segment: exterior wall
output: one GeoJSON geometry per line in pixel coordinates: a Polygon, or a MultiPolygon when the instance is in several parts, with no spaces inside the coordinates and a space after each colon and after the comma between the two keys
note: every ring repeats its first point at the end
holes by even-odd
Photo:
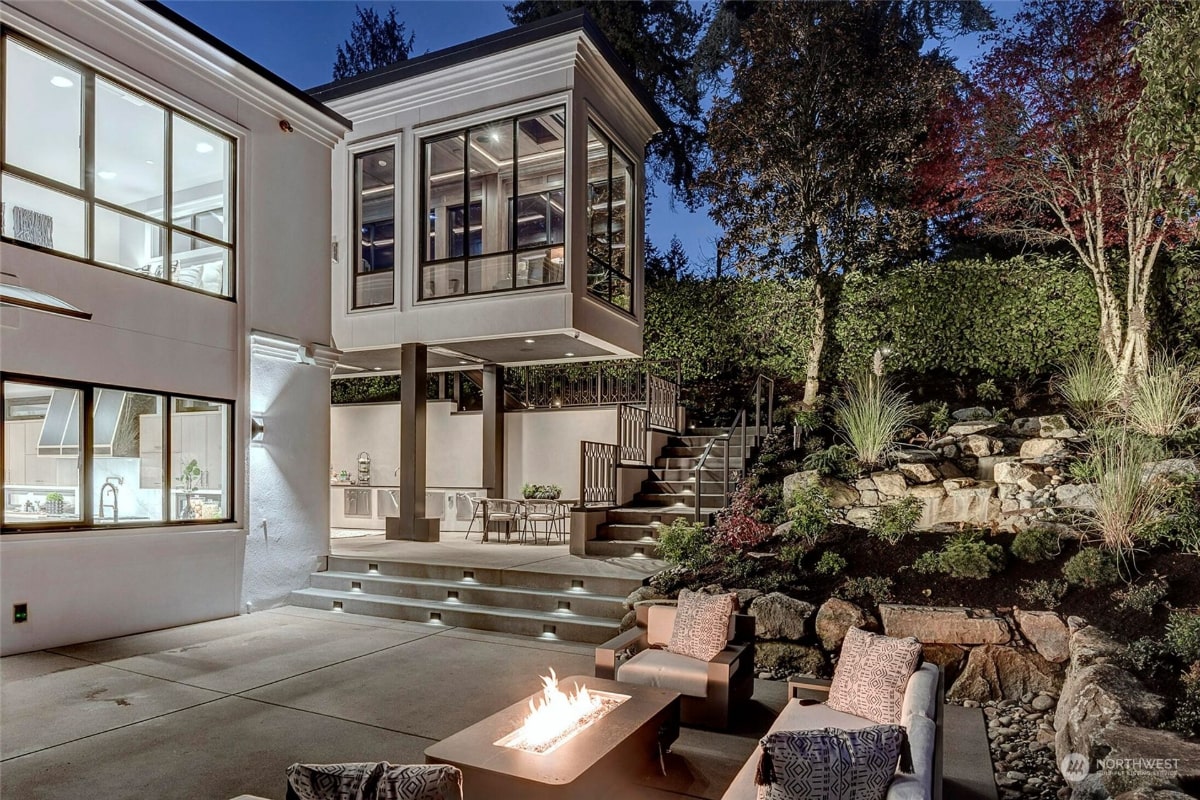
{"type": "Polygon", "coordinates": [[[568,408],[507,414],[505,420],[506,496],[519,498],[523,483],[559,484],[563,489],[563,497],[572,498],[579,494],[580,441],[617,442],[617,407],[568,408]]]}
{"type": "Polygon", "coordinates": [[[0,655],[211,619],[277,603],[303,582],[327,547],[328,345],[330,341],[328,280],[329,156],[342,127],[137,3],[76,4],[5,1],[5,25],[234,137],[237,149],[236,301],[213,297],[10,244],[0,244],[0,262],[25,286],[52,294],[94,314],[89,322],[24,311],[3,314],[3,368],[7,372],[219,398],[233,402],[232,523],[130,530],[8,534],[0,542],[0,609],[22,601],[29,604],[29,621],[15,626],[9,614],[0,615],[0,655]],[[268,435],[262,447],[248,448],[250,411],[266,412],[268,435]],[[273,344],[251,357],[251,331],[270,331],[273,344]],[[279,119],[290,119],[296,132],[283,133],[279,119]]]}

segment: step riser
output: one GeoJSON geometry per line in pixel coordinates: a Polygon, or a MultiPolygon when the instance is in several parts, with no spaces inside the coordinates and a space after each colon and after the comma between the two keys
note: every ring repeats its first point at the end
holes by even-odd
{"type": "MultiPolygon", "coordinates": [[[[700,457],[705,451],[707,446],[669,446],[662,449],[660,455],[666,457],[700,457]]],[[[726,449],[725,445],[717,444],[710,452],[710,458],[723,458],[726,449]]],[[[733,445],[728,448],[731,460],[736,457],[740,459],[742,452],[740,445],[733,445]]]]}
{"type": "MultiPolygon", "coordinates": [[[[654,473],[658,480],[674,483],[680,483],[687,482],[695,476],[695,471],[690,469],[674,468],[655,469],[654,473]]],[[[723,470],[716,470],[706,467],[700,474],[702,482],[722,484],[723,480],[723,470]]],[[[731,475],[731,485],[733,482],[733,475],[731,475]]]]}
{"type": "Polygon", "coordinates": [[[596,539],[608,541],[643,541],[656,540],[656,526],[617,525],[605,524],[598,527],[596,539]]]}
{"type": "MultiPolygon", "coordinates": [[[[631,511],[619,509],[615,509],[608,512],[607,521],[611,523],[639,525],[646,525],[658,521],[667,526],[677,519],[692,520],[694,516],[694,508],[665,508],[660,512],[631,511]]],[[[702,512],[702,520],[710,513],[715,512],[716,508],[704,508],[702,512]]]]}
{"type": "MultiPolygon", "coordinates": [[[[649,479],[642,482],[642,494],[678,494],[691,493],[695,487],[694,482],[680,481],[666,481],[649,479]]],[[[709,481],[701,481],[701,491],[705,494],[722,494],[725,490],[722,482],[717,480],[709,481]]]]}
{"type": "MultiPolygon", "coordinates": [[[[528,593],[503,592],[484,585],[456,584],[453,588],[434,585],[406,584],[364,578],[357,579],[361,586],[361,593],[409,599],[451,602],[451,593],[456,593],[458,602],[466,604],[518,609],[548,613],[559,611],[562,603],[567,603],[570,611],[586,616],[610,618],[618,620],[626,613],[619,599],[594,597],[584,594],[552,596],[528,593]]],[[[352,579],[323,573],[314,573],[310,579],[311,588],[352,593],[352,579]]]]}
{"type": "MultiPolygon", "coordinates": [[[[328,570],[369,574],[369,564],[376,564],[378,574],[400,577],[424,578],[451,581],[462,581],[465,573],[471,572],[476,583],[562,591],[571,591],[573,581],[582,581],[587,593],[624,597],[641,585],[640,580],[590,576],[582,576],[514,570],[504,570],[482,567],[455,565],[414,564],[353,557],[329,556],[328,570]]],[[[496,545],[489,543],[487,547],[520,547],[533,548],[537,545],[496,545]]]]}
{"type": "MultiPolygon", "coordinates": [[[[646,494],[638,493],[635,498],[635,504],[641,506],[657,506],[670,507],[682,504],[688,507],[694,507],[695,501],[695,496],[691,494],[646,494]]],[[[723,495],[719,493],[713,494],[705,494],[701,495],[701,503],[703,507],[722,505],[723,495]]]]}
{"type": "MultiPolygon", "coordinates": [[[[693,470],[699,462],[699,457],[660,457],[655,458],[654,467],[658,469],[674,469],[693,470]]],[[[705,463],[705,470],[715,470],[719,474],[724,468],[724,459],[714,454],[705,463]]],[[[729,469],[734,470],[742,470],[742,460],[731,456],[729,460],[729,469]]]]}
{"type": "Polygon", "coordinates": [[[620,541],[590,540],[585,545],[585,554],[610,558],[632,558],[637,557],[656,558],[660,557],[657,545],[650,543],[640,543],[620,541]]]}
{"type": "Polygon", "coordinates": [[[544,637],[546,624],[554,626],[554,639],[595,644],[604,642],[616,634],[618,626],[615,620],[611,626],[581,623],[570,619],[569,615],[555,615],[545,618],[529,618],[506,616],[459,608],[444,603],[432,608],[420,600],[407,605],[402,601],[379,601],[347,594],[334,597],[303,590],[293,593],[289,601],[295,605],[326,610],[332,610],[334,599],[341,603],[343,613],[375,616],[429,624],[432,612],[440,615],[440,625],[448,627],[458,627],[536,637],[544,637]]]}

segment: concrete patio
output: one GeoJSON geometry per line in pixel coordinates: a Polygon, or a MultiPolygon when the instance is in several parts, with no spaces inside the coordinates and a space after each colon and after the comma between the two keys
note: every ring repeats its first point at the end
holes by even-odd
{"type": "MultiPolygon", "coordinates": [[[[6,798],[175,798],[224,800],[246,792],[281,799],[285,793],[284,768],[292,762],[386,761],[419,764],[427,746],[532,693],[550,666],[560,675],[592,673],[592,646],[290,607],[244,616],[0,659],[0,795],[6,798]]],[[[785,702],[785,683],[758,681],[753,703],[729,734],[685,728],[668,759],[668,776],[643,792],[646,798],[719,798],[785,702]]],[[[956,791],[950,750],[947,754],[947,798],[988,796],[970,791],[969,778],[990,780],[990,770],[977,777],[960,772],[956,791]]],[[[948,716],[947,742],[953,742],[954,717],[948,716]]]]}

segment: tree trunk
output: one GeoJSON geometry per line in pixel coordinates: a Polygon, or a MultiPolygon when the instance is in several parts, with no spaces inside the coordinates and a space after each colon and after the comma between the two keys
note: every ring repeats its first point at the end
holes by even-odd
{"type": "Polygon", "coordinates": [[[806,376],[805,387],[802,403],[805,408],[811,409],[815,407],[819,393],[820,383],[819,379],[822,357],[827,338],[828,293],[824,277],[818,276],[813,278],[813,331],[806,366],[806,376]]]}

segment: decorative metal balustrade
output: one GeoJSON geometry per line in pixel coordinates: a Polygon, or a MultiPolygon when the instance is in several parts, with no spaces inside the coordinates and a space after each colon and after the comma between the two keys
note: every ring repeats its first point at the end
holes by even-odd
{"type": "Polygon", "coordinates": [[[620,448],[618,444],[583,441],[581,445],[580,480],[580,503],[584,506],[617,506],[617,470],[620,460],[620,448]]]}
{"type": "Polygon", "coordinates": [[[650,414],[646,409],[622,403],[618,408],[618,435],[619,459],[622,464],[648,465],[647,440],[647,432],[650,414]]]}
{"type": "Polygon", "coordinates": [[[646,404],[649,417],[648,422],[649,427],[674,432],[677,428],[677,411],[680,389],[678,381],[673,382],[651,374],[647,374],[646,389],[646,404]]]}
{"type": "Polygon", "coordinates": [[[522,400],[527,408],[583,407],[627,404],[641,407],[649,411],[649,427],[672,432],[676,430],[676,408],[680,394],[679,363],[672,361],[631,360],[561,365],[550,365],[514,368],[507,372],[508,392],[522,400]]]}

